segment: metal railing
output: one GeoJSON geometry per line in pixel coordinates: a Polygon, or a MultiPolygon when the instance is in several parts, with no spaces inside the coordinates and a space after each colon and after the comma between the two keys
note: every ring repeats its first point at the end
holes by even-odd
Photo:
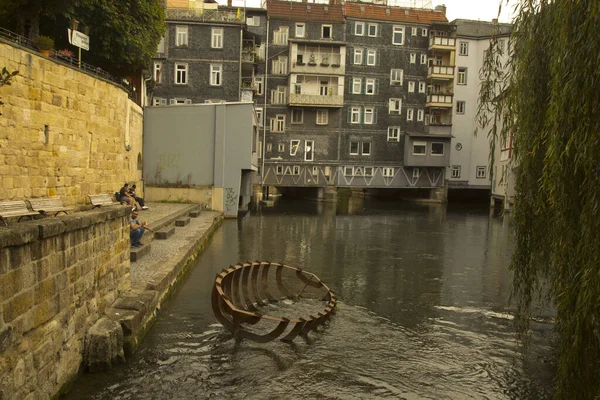
{"type": "MultiPolygon", "coordinates": [[[[49,53],[49,57],[53,59],[53,61],[78,69],[87,73],[114,83],[118,85],[128,92],[129,99],[137,100],[136,92],[132,85],[126,84],[124,83],[124,79],[117,78],[113,76],[99,67],[83,62],[81,62],[76,58],[62,52],[61,51],[51,50],[49,53]]],[[[34,42],[27,38],[0,27],[0,39],[34,51],[40,53],[40,57],[44,55],[39,52],[38,46],[34,42]]]]}
{"type": "Polygon", "coordinates": [[[238,22],[245,22],[245,14],[242,10],[238,10],[237,12],[225,10],[200,10],[180,9],[168,8],[165,10],[167,19],[185,20],[204,21],[238,22]]]}

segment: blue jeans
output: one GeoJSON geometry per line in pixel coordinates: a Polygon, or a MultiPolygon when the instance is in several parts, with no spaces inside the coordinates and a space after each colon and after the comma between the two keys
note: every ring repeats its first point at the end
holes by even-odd
{"type": "Polygon", "coordinates": [[[145,231],[145,229],[143,226],[139,228],[134,230],[130,230],[130,238],[131,244],[138,244],[143,236],[145,231]]]}

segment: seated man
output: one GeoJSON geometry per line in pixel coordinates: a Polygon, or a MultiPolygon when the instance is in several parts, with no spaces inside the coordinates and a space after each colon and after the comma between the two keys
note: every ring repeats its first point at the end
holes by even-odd
{"type": "Polygon", "coordinates": [[[120,189],[119,194],[119,202],[122,204],[127,204],[133,207],[135,206],[135,200],[129,193],[129,187],[128,183],[125,183],[123,187],[120,189]]]}
{"type": "Polygon", "coordinates": [[[141,240],[144,234],[145,230],[154,231],[148,227],[146,221],[140,222],[138,219],[138,210],[133,210],[129,217],[130,231],[130,239],[132,247],[141,247],[142,245],[141,240]]]}
{"type": "Polygon", "coordinates": [[[142,210],[147,210],[148,208],[145,204],[144,199],[140,197],[137,197],[135,193],[136,189],[136,184],[133,184],[129,190],[129,194],[133,197],[136,202],[141,206],[142,210]]]}

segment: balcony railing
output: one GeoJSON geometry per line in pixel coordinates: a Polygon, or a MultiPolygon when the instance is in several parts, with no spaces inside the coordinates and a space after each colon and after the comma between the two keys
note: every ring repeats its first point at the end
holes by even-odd
{"type": "Polygon", "coordinates": [[[427,103],[428,107],[430,103],[434,103],[437,105],[443,106],[444,107],[449,106],[447,107],[452,107],[453,103],[453,95],[449,94],[446,95],[442,94],[429,94],[431,95],[427,95],[426,103],[427,103]]]}
{"type": "Polygon", "coordinates": [[[291,93],[289,97],[289,104],[293,106],[295,105],[300,106],[304,105],[307,106],[313,106],[336,107],[342,107],[344,103],[343,95],[329,95],[307,94],[297,94],[291,93]]]}
{"type": "Polygon", "coordinates": [[[245,16],[243,11],[239,10],[237,12],[224,10],[198,10],[180,9],[168,8],[165,10],[166,14],[166,19],[204,21],[212,21],[235,22],[241,23],[245,21],[245,16]]]}
{"type": "Polygon", "coordinates": [[[434,36],[429,39],[429,47],[432,48],[455,48],[455,43],[456,39],[455,38],[439,36],[434,36]]]}
{"type": "Polygon", "coordinates": [[[255,62],[255,54],[252,52],[242,52],[242,62],[246,62],[253,63],[255,62]]]}
{"type": "Polygon", "coordinates": [[[451,76],[452,78],[454,75],[455,67],[451,66],[430,66],[428,70],[428,76],[438,75],[442,75],[445,77],[451,76]]]}

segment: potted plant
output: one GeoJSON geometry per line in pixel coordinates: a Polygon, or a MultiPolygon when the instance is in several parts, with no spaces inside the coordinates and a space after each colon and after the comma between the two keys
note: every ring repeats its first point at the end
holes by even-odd
{"type": "Polygon", "coordinates": [[[38,48],[43,55],[48,56],[50,55],[50,51],[54,48],[54,39],[51,38],[47,36],[39,36],[36,42],[36,44],[38,48]]]}

